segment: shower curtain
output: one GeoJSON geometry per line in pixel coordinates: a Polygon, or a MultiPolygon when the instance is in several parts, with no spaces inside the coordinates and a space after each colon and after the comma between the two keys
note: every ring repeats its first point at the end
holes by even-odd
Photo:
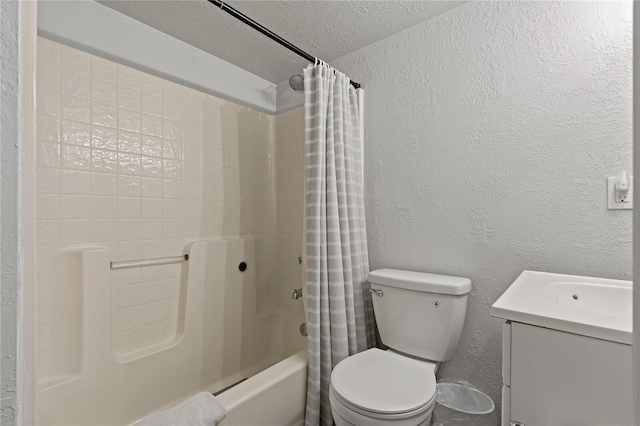
{"type": "Polygon", "coordinates": [[[338,362],[375,344],[375,331],[371,301],[367,280],[369,272],[363,196],[362,124],[361,106],[358,101],[362,96],[362,90],[356,91],[350,84],[350,79],[321,61],[304,69],[305,115],[306,138],[305,147],[305,248],[308,340],[309,356],[306,416],[306,426],[333,425],[329,398],[330,379],[332,370],[338,362]]]}

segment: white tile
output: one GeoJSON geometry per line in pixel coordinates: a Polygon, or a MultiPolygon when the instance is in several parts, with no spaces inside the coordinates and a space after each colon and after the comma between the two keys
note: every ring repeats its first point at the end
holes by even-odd
{"type": "MultiPolygon", "coordinates": [[[[116,305],[118,309],[127,307],[141,304],[141,285],[139,284],[120,286],[116,288],[116,305]]],[[[120,259],[124,259],[124,257],[119,257],[120,259]]]]}
{"type": "Polygon", "coordinates": [[[60,193],[65,194],[90,194],[91,185],[90,180],[90,172],[71,170],[60,170],[60,193]]]}
{"type": "Polygon", "coordinates": [[[57,118],[45,115],[38,114],[36,122],[36,135],[37,139],[41,141],[56,142],[60,142],[60,120],[57,118]]]}
{"type": "Polygon", "coordinates": [[[162,197],[172,199],[178,199],[182,198],[182,180],[163,179],[162,184],[162,197]]]}
{"type": "Polygon", "coordinates": [[[187,143],[198,145],[202,145],[203,141],[203,133],[200,127],[187,124],[183,124],[183,141],[187,143]]]}
{"type": "Polygon", "coordinates": [[[116,337],[117,345],[117,351],[120,353],[129,353],[137,350],[143,348],[142,335],[141,328],[137,327],[139,328],[135,328],[117,333],[116,337]]]}
{"type": "Polygon", "coordinates": [[[41,167],[51,167],[55,168],[59,167],[60,163],[60,144],[56,143],[52,143],[44,141],[38,141],[36,147],[37,161],[37,165],[41,167]]]}
{"type": "Polygon", "coordinates": [[[164,139],[163,142],[163,158],[167,159],[176,160],[181,160],[182,158],[183,145],[182,142],[164,139]]]}
{"type": "Polygon", "coordinates": [[[121,86],[118,89],[118,107],[126,109],[133,111],[140,112],[141,110],[141,93],[140,91],[121,86]]]}
{"type": "Polygon", "coordinates": [[[112,242],[116,241],[117,237],[117,221],[114,219],[98,219],[94,220],[91,220],[91,242],[103,243],[106,242],[112,242]]]}
{"type": "Polygon", "coordinates": [[[36,171],[36,184],[37,192],[40,193],[58,194],[60,191],[60,170],[56,168],[45,168],[39,167],[36,171]]]}
{"type": "Polygon", "coordinates": [[[37,37],[37,52],[38,66],[43,63],[47,63],[54,64],[58,67],[60,63],[61,51],[61,46],[60,44],[41,37],[37,37]]]}
{"type": "Polygon", "coordinates": [[[171,299],[167,299],[163,301],[162,300],[163,306],[163,315],[164,319],[176,318],[178,313],[178,300],[177,298],[173,298],[171,299]]]}
{"type": "Polygon", "coordinates": [[[88,99],[90,98],[91,90],[91,81],[90,76],[67,69],[61,69],[61,93],[88,99]]]}
{"type": "Polygon", "coordinates": [[[45,89],[46,88],[38,88],[36,95],[37,97],[36,108],[37,106],[37,113],[56,117],[60,117],[60,93],[45,89]]]}
{"type": "Polygon", "coordinates": [[[38,194],[36,202],[36,219],[55,219],[59,218],[60,212],[60,208],[59,195],[55,194],[38,194]]]}
{"type": "Polygon", "coordinates": [[[155,240],[159,239],[163,237],[163,224],[162,219],[146,219],[141,221],[141,239],[146,240],[155,240]]]}
{"type": "Polygon", "coordinates": [[[165,298],[164,293],[163,280],[159,280],[157,281],[142,283],[142,303],[147,303],[162,300],[165,298]]]}
{"type": "Polygon", "coordinates": [[[118,65],[118,85],[138,90],[142,89],[141,88],[141,72],[132,68],[119,64],[118,65]]]}
{"type": "Polygon", "coordinates": [[[156,301],[158,302],[153,302],[142,305],[142,320],[143,324],[148,324],[160,321],[167,318],[164,317],[165,306],[164,305],[164,301],[156,301]]]}
{"type": "Polygon", "coordinates": [[[60,244],[78,244],[90,242],[91,228],[91,224],[89,220],[60,220],[60,244]]]}
{"type": "Polygon", "coordinates": [[[202,166],[200,163],[192,162],[183,162],[183,179],[190,181],[201,181],[202,177],[202,166]]]}
{"type": "Polygon", "coordinates": [[[117,64],[113,62],[96,56],[91,56],[91,73],[94,78],[114,84],[117,83],[117,64]]]}
{"type": "Polygon", "coordinates": [[[158,157],[141,156],[141,176],[154,177],[162,178],[162,159],[158,157]]]}
{"type": "Polygon", "coordinates": [[[165,99],[163,103],[163,117],[164,119],[178,122],[182,121],[182,105],[178,103],[172,102],[165,99]]]}
{"type": "Polygon", "coordinates": [[[72,145],[83,146],[90,146],[91,142],[91,126],[87,123],[63,119],[61,122],[61,142],[72,145]]]}
{"type": "Polygon", "coordinates": [[[201,163],[202,159],[202,147],[198,145],[188,143],[184,143],[182,153],[183,153],[182,158],[184,161],[195,162],[201,163]]]}
{"type": "Polygon", "coordinates": [[[158,323],[149,324],[141,327],[143,344],[146,348],[160,343],[164,340],[164,328],[162,322],[156,322],[158,323]]]}
{"type": "MultiPolygon", "coordinates": [[[[132,306],[117,310],[117,330],[122,331],[142,326],[141,319],[141,306],[132,306]]],[[[119,290],[124,287],[120,287],[116,290],[119,290]]]]}
{"type": "Polygon", "coordinates": [[[162,137],[163,133],[163,122],[161,118],[152,116],[145,114],[141,114],[141,132],[143,135],[147,135],[159,137],[162,137]]]}
{"type": "Polygon", "coordinates": [[[182,123],[168,120],[162,120],[163,127],[162,134],[163,138],[173,140],[182,140],[182,123]]]}
{"type": "Polygon", "coordinates": [[[182,87],[175,83],[163,79],[163,98],[166,100],[178,103],[182,103],[182,87]]]}
{"type": "Polygon", "coordinates": [[[182,116],[183,124],[188,125],[199,126],[203,126],[203,117],[202,113],[200,109],[184,105],[182,111],[182,116]]]}
{"type": "Polygon", "coordinates": [[[180,286],[180,277],[176,277],[163,280],[163,290],[164,298],[175,298],[179,296],[180,286]]]}
{"type": "Polygon", "coordinates": [[[85,74],[90,74],[90,55],[87,53],[61,44],[61,67],[85,74]]]}
{"type": "Polygon", "coordinates": [[[73,170],[83,170],[88,171],[91,167],[91,148],[86,147],[62,144],[60,152],[60,167],[64,169],[73,170]]]}
{"type": "Polygon", "coordinates": [[[63,94],[61,96],[61,118],[89,123],[90,122],[91,116],[91,105],[90,100],[64,94],[63,94]]]}
{"type": "Polygon", "coordinates": [[[91,194],[94,195],[112,196],[117,195],[117,177],[118,176],[114,175],[92,172],[91,179],[91,194]]]}
{"type": "Polygon", "coordinates": [[[141,199],[136,197],[118,197],[117,201],[118,219],[139,219],[141,212],[141,199]]]}
{"type": "Polygon", "coordinates": [[[91,85],[91,97],[92,101],[96,101],[102,103],[114,106],[116,106],[118,102],[118,90],[117,85],[109,82],[94,78],[91,85]]]}
{"type": "Polygon", "coordinates": [[[118,127],[118,111],[116,106],[110,105],[97,102],[93,101],[95,102],[91,102],[91,120],[92,124],[105,127],[116,128],[118,127]]]}
{"type": "Polygon", "coordinates": [[[141,137],[139,133],[130,132],[126,131],[120,130],[118,132],[118,151],[127,153],[140,154],[141,152],[141,137]]]}
{"type": "Polygon", "coordinates": [[[143,93],[148,94],[159,97],[162,97],[162,85],[163,87],[162,79],[158,77],[144,73],[142,73],[141,80],[141,89],[143,93]]]}
{"type": "Polygon", "coordinates": [[[59,243],[60,229],[58,220],[37,220],[37,245],[51,245],[59,243]]]}
{"type": "MultiPolygon", "coordinates": [[[[118,241],[116,245],[116,251],[118,259],[126,260],[141,259],[140,248],[140,240],[132,240],[130,241],[118,241]]],[[[135,268],[140,270],[143,268],[135,268]]]]}
{"type": "Polygon", "coordinates": [[[141,182],[141,196],[144,198],[163,198],[163,180],[158,178],[142,177],[141,182]]]}
{"type": "Polygon", "coordinates": [[[141,101],[141,112],[149,115],[158,117],[162,117],[163,112],[162,105],[162,98],[143,93],[141,101]]]}
{"type": "Polygon", "coordinates": [[[99,149],[93,149],[91,152],[92,156],[91,161],[91,168],[92,172],[107,173],[117,173],[118,160],[118,156],[117,152],[107,150],[99,149]]]}
{"type": "Polygon", "coordinates": [[[182,199],[163,199],[163,218],[168,219],[177,219],[182,217],[182,199]]]}
{"type": "MultiPolygon", "coordinates": [[[[156,239],[154,240],[144,240],[140,241],[141,258],[158,258],[163,256],[162,247],[162,239],[156,239]]],[[[141,281],[151,281],[161,279],[163,278],[163,273],[162,266],[157,266],[153,267],[146,267],[141,269],[141,281]]]]}
{"type": "Polygon", "coordinates": [[[91,219],[113,219],[117,218],[117,197],[95,196],[91,196],[91,219]]]}
{"type": "Polygon", "coordinates": [[[140,177],[134,176],[118,175],[118,195],[128,197],[140,197],[142,189],[142,182],[140,177]]]}
{"type": "Polygon", "coordinates": [[[141,201],[141,214],[143,219],[161,219],[162,217],[163,202],[162,199],[150,198],[143,198],[141,201]]]}
{"type": "Polygon", "coordinates": [[[118,233],[117,237],[119,241],[135,240],[139,240],[140,238],[141,227],[139,219],[118,219],[118,233]]]}
{"type": "Polygon", "coordinates": [[[171,160],[163,160],[163,177],[167,179],[183,179],[183,164],[181,161],[171,160]]]}
{"type": "Polygon", "coordinates": [[[86,219],[91,217],[91,197],[88,195],[60,195],[60,219],[86,219]]]}
{"type": "Polygon", "coordinates": [[[140,155],[123,153],[118,153],[118,168],[117,170],[119,174],[140,176],[140,163],[141,159],[140,155]]]}
{"type": "Polygon", "coordinates": [[[91,125],[91,143],[92,147],[97,148],[110,150],[115,151],[117,150],[118,141],[116,129],[97,125],[91,125]]]}
{"type": "Polygon", "coordinates": [[[118,129],[122,130],[139,133],[141,132],[141,115],[139,112],[131,111],[123,109],[118,109],[118,129]]]}
{"type": "Polygon", "coordinates": [[[155,157],[162,157],[163,149],[163,143],[161,138],[147,135],[142,135],[141,140],[141,151],[143,155],[155,157]]]}
{"type": "Polygon", "coordinates": [[[175,238],[180,237],[184,235],[183,228],[183,219],[163,219],[163,231],[162,238],[175,238]]]}

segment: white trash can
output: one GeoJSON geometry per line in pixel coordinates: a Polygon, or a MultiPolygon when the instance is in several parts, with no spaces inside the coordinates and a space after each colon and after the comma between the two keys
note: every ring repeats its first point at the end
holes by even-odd
{"type": "Polygon", "coordinates": [[[449,382],[440,382],[437,384],[436,397],[436,404],[432,418],[432,425],[437,426],[449,426],[453,425],[476,426],[498,426],[499,422],[494,403],[491,398],[468,383],[462,382],[455,383],[449,382]]]}

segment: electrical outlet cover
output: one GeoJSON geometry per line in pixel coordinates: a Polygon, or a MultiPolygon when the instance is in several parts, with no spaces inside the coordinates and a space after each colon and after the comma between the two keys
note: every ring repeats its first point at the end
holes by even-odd
{"type": "Polygon", "coordinates": [[[609,210],[628,209],[633,209],[633,176],[629,176],[629,189],[627,198],[627,202],[619,202],[616,198],[616,193],[615,189],[616,177],[607,177],[607,190],[608,208],[609,210]]]}

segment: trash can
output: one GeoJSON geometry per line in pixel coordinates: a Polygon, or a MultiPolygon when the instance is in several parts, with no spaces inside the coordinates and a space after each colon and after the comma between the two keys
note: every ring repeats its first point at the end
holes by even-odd
{"type": "Polygon", "coordinates": [[[432,425],[438,426],[462,425],[467,426],[498,426],[499,422],[494,403],[491,398],[468,383],[464,382],[438,382],[436,392],[436,403],[432,418],[432,425]]]}

